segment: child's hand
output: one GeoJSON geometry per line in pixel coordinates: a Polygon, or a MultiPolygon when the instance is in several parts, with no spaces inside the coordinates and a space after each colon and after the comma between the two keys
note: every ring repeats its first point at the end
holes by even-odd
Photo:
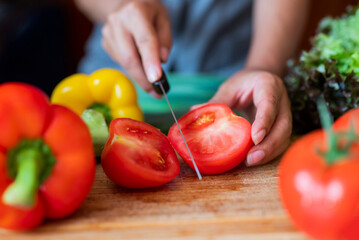
{"type": "Polygon", "coordinates": [[[290,104],[285,87],[281,79],[277,76],[271,73],[262,71],[251,71],[245,70],[237,73],[222,84],[217,92],[210,102],[215,102],[224,103],[233,109],[242,111],[245,116],[252,122],[252,139],[255,144],[249,152],[247,156],[246,165],[250,166],[263,164],[273,159],[283,152],[289,144],[292,128],[292,118],[290,108],[290,104]]]}
{"type": "Polygon", "coordinates": [[[166,63],[172,43],[169,17],[166,9],[159,0],[130,0],[122,4],[113,12],[109,15],[103,29],[103,45],[105,49],[113,59],[119,63],[144,90],[155,95],[151,83],[157,81],[161,76],[161,61],[166,63]]]}

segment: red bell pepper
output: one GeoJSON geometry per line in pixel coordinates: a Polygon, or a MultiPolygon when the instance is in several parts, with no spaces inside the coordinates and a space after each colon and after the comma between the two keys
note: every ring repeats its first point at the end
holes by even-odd
{"type": "Polygon", "coordinates": [[[19,83],[5,83],[0,85],[0,227],[13,230],[27,230],[38,226],[44,218],[57,219],[70,215],[80,206],[87,196],[94,181],[95,169],[95,159],[89,130],[79,116],[67,108],[59,105],[50,105],[47,96],[38,89],[30,85],[19,83]]]}

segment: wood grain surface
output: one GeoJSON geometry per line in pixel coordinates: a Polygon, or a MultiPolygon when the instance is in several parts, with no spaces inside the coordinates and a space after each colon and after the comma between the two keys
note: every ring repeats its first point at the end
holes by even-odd
{"type": "Polygon", "coordinates": [[[72,215],[66,219],[54,221],[47,221],[38,228],[30,232],[24,233],[17,233],[0,230],[0,239],[38,240],[47,239],[68,239],[72,240],[85,239],[240,239],[271,239],[275,240],[286,239],[308,239],[293,226],[281,205],[277,185],[277,172],[279,159],[263,166],[247,168],[242,164],[225,174],[214,176],[204,176],[203,181],[198,180],[194,171],[181,161],[181,174],[170,183],[160,187],[142,190],[132,190],[116,186],[105,175],[99,163],[93,188],[84,204],[72,215]]]}

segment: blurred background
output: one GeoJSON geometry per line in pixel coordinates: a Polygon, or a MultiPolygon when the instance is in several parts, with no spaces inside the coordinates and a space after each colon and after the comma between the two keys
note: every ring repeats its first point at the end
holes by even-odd
{"type": "MultiPolygon", "coordinates": [[[[78,63],[84,53],[84,47],[86,40],[90,33],[93,24],[78,10],[72,0],[0,0],[0,82],[17,81],[30,83],[41,88],[50,96],[52,90],[58,82],[67,76],[76,72],[78,63]]],[[[298,50],[298,54],[301,50],[310,48],[310,37],[314,35],[318,23],[320,19],[327,15],[336,16],[341,15],[345,10],[347,5],[354,5],[358,4],[358,0],[325,1],[327,0],[312,0],[311,4],[309,21],[307,23],[306,30],[298,50]]]]}

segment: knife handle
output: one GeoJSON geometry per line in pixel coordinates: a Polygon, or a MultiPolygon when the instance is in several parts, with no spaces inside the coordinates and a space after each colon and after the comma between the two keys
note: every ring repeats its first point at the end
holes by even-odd
{"type": "Polygon", "coordinates": [[[163,93],[161,89],[160,84],[161,83],[166,93],[169,91],[170,87],[166,76],[163,70],[162,69],[162,74],[161,78],[157,81],[153,83],[152,82],[153,89],[154,87],[155,92],[161,95],[163,95],[163,93]]]}

